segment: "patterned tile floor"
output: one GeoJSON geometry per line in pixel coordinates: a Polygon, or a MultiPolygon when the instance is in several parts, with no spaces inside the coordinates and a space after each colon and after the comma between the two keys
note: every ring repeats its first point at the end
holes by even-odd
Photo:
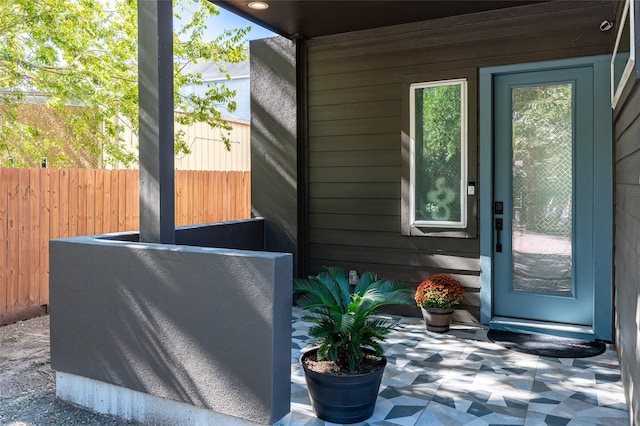
{"type": "MultiPolygon", "coordinates": [[[[403,318],[399,329],[389,336],[385,345],[388,361],[373,416],[365,422],[356,425],[386,426],[463,425],[628,425],[629,421],[615,348],[609,347],[605,353],[596,357],[577,359],[564,359],[533,356],[507,350],[487,341],[485,329],[454,325],[448,334],[428,333],[422,320],[417,318],[403,318]]],[[[291,412],[281,421],[284,426],[322,426],[334,424],[316,418],[311,407],[302,370],[299,364],[299,356],[311,347],[307,333],[309,325],[299,319],[301,311],[294,307],[293,314],[292,360],[292,393],[291,412]]]]}

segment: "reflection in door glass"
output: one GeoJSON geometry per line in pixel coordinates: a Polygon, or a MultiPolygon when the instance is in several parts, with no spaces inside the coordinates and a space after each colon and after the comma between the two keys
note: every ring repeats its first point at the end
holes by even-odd
{"type": "Polygon", "coordinates": [[[513,272],[512,285],[515,291],[539,292],[561,295],[572,295],[572,158],[573,124],[572,103],[573,83],[522,87],[512,89],[513,197],[512,243],[513,272]]]}

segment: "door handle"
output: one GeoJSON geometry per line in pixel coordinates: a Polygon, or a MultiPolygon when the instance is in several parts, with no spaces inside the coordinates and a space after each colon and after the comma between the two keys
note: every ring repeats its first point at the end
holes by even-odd
{"type": "MultiPolygon", "coordinates": [[[[503,218],[495,218],[496,242],[495,248],[496,252],[502,252],[501,236],[501,232],[503,229],[503,218]]],[[[504,203],[501,201],[494,201],[494,215],[503,215],[504,211],[504,203]]]]}

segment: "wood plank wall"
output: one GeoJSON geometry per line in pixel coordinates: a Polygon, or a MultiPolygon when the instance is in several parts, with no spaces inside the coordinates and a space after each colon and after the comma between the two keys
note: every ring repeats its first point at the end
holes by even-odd
{"type": "Polygon", "coordinates": [[[640,317],[640,105],[640,87],[636,83],[634,90],[622,107],[618,109],[614,122],[615,160],[615,235],[614,240],[615,314],[616,344],[620,358],[620,365],[625,388],[631,392],[635,389],[635,398],[630,392],[628,402],[631,424],[640,424],[640,400],[636,391],[640,388],[640,365],[638,356],[640,345],[640,325],[638,321],[640,317]]]}
{"type": "MultiPolygon", "coordinates": [[[[627,405],[629,409],[630,424],[636,425],[640,424],[640,399],[637,394],[640,387],[640,200],[640,82],[640,73],[638,69],[639,46],[636,45],[636,70],[627,83],[614,112],[613,138],[614,142],[615,200],[614,260],[615,341],[620,361],[621,374],[627,397],[627,405]]],[[[622,6],[617,13],[618,18],[615,22],[621,22],[622,6]]],[[[640,23],[636,20],[636,32],[640,23]]]]}
{"type": "Polygon", "coordinates": [[[478,182],[478,134],[477,129],[478,71],[479,67],[604,54],[609,53],[611,33],[603,33],[597,28],[602,19],[611,18],[612,4],[605,2],[565,2],[545,3],[497,11],[317,38],[308,41],[309,193],[309,273],[316,273],[325,265],[335,265],[360,271],[372,270],[385,277],[402,280],[413,285],[435,272],[449,272],[459,278],[468,290],[457,319],[476,321],[479,317],[479,238],[406,237],[401,235],[401,131],[408,132],[408,83],[467,77],[469,84],[470,119],[469,138],[469,180],[478,182]]]}
{"type": "MultiPolygon", "coordinates": [[[[0,256],[0,325],[44,313],[49,302],[49,239],[137,230],[139,226],[139,183],[138,170],[32,169],[0,168],[0,256]]],[[[250,218],[250,172],[188,171],[175,171],[176,207],[176,226],[250,218]]]]}

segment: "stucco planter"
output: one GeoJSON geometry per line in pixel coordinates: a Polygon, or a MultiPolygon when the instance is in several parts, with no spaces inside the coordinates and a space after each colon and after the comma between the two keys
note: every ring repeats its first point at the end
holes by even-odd
{"type": "Polygon", "coordinates": [[[176,229],[176,245],[140,242],[137,233],[71,238],[50,241],[51,343],[51,365],[56,371],[57,397],[65,402],[142,423],[201,425],[275,424],[290,411],[292,255],[262,251],[264,230],[261,223],[245,221],[176,229]],[[261,348],[260,356],[255,356],[255,347],[261,348]],[[206,247],[206,243],[223,247],[206,247]]]}

